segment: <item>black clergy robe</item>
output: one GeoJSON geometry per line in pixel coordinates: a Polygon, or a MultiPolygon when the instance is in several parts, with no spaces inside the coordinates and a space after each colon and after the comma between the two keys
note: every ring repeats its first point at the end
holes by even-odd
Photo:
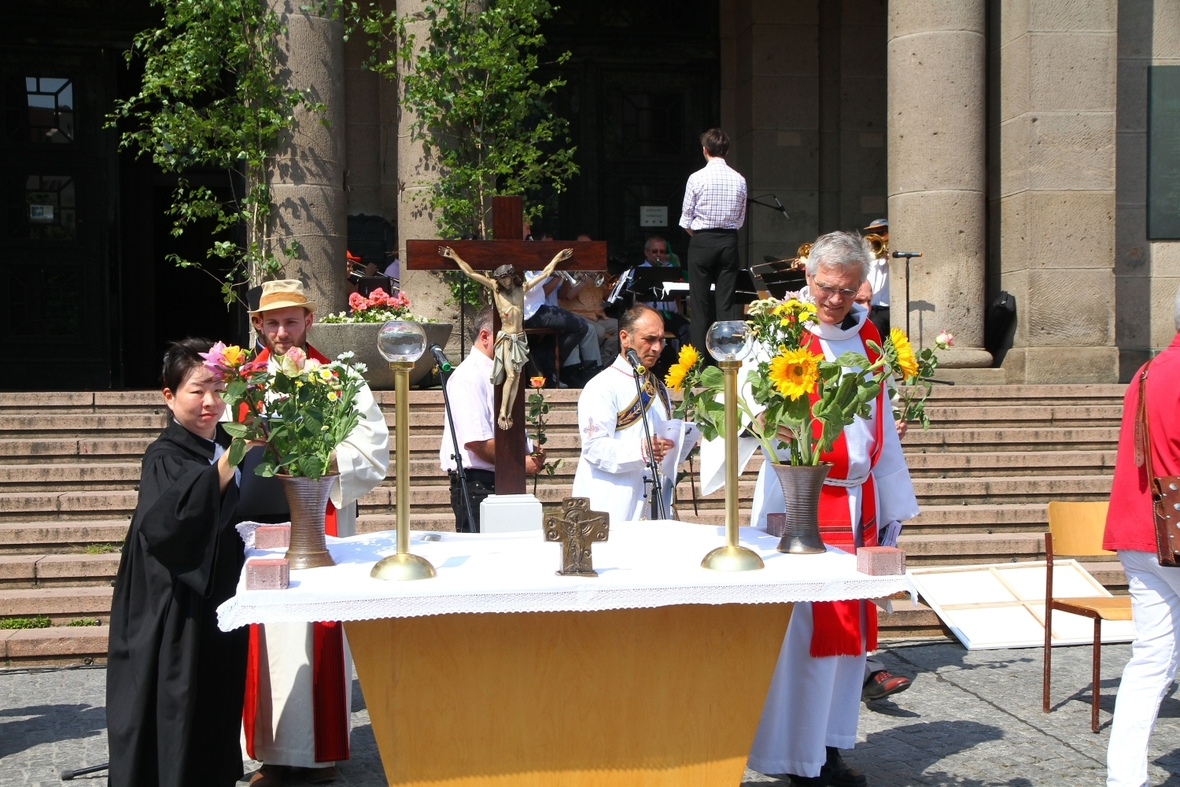
{"type": "MultiPolygon", "coordinates": [[[[244,774],[239,741],[248,635],[246,628],[226,633],[216,627],[216,607],[233,595],[244,561],[244,544],[232,524],[238,495],[236,482],[221,493],[217,468],[211,464],[215,445],[172,422],[147,450],[143,458],[138,503],[123,548],[112,600],[107,675],[107,717],[110,758],[109,783],[112,787],[230,787],[244,774]]],[[[228,438],[218,426],[218,441],[226,445],[228,438]]]]}

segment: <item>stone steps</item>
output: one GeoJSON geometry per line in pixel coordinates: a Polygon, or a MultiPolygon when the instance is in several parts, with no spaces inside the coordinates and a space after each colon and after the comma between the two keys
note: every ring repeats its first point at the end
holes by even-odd
{"type": "Polygon", "coordinates": [[[121,552],[115,551],[110,553],[90,554],[29,554],[0,556],[0,588],[33,588],[48,587],[89,586],[112,581],[117,573],[121,552]]]}
{"type": "MultiPolygon", "coordinates": [[[[72,619],[106,618],[118,552],[102,551],[122,543],[136,499],[140,456],[162,427],[164,410],[157,391],[81,393],[0,393],[0,617],[48,616],[53,628],[0,632],[0,665],[104,657],[106,627],[66,627],[72,619]]],[[[912,566],[1038,559],[1042,554],[1047,499],[1102,499],[1109,493],[1124,385],[1046,386],[937,386],[926,408],[934,423],[930,429],[911,428],[903,442],[922,508],[921,515],[906,525],[901,538],[912,566]]],[[[424,530],[451,530],[454,526],[446,477],[437,467],[443,408],[438,390],[411,392],[410,470],[414,504],[410,526],[424,530]]],[[[567,460],[554,478],[541,478],[537,495],[550,507],[569,494],[580,448],[576,422],[577,390],[545,391],[550,406],[546,447],[551,457],[567,460]]],[[[920,604],[882,617],[883,636],[946,636],[933,613],[920,604]]],[[[359,528],[364,533],[395,526],[393,466],[387,480],[361,501],[359,528]]],[[[695,514],[688,481],[677,487],[678,510],[683,518],[714,526],[724,522],[723,492],[698,497],[695,514]]],[[[1126,591],[1120,564],[1104,558],[1090,564],[1093,574],[1114,591],[1126,591]]],[[[754,460],[739,481],[744,525],[758,464],[754,460]]],[[[394,393],[375,393],[393,427],[394,393]]]]}
{"type": "Polygon", "coordinates": [[[51,553],[56,554],[68,554],[82,552],[88,547],[94,548],[99,545],[118,545],[123,541],[129,526],[129,518],[101,520],[13,522],[0,523],[0,554],[10,556],[14,555],[51,553]]]}

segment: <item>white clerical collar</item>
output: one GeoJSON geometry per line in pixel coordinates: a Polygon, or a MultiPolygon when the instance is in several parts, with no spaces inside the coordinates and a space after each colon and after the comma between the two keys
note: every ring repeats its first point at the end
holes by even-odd
{"type": "Polygon", "coordinates": [[[868,319],[868,309],[862,305],[854,303],[848,316],[853,319],[847,319],[841,324],[832,325],[819,322],[807,326],[810,331],[823,340],[836,341],[850,339],[858,335],[864,324],[868,319]]]}

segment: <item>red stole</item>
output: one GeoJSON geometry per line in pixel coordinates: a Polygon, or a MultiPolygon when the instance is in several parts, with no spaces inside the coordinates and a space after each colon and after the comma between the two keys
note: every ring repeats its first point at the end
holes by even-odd
{"type": "MultiPolygon", "coordinates": [[[[343,625],[338,622],[314,622],[313,628],[312,666],[313,678],[313,706],[316,762],[333,762],[350,758],[349,743],[350,722],[347,711],[348,676],[344,674],[344,654],[343,625]]],[[[251,624],[250,629],[243,720],[248,755],[255,760],[255,732],[259,687],[260,651],[258,624],[251,624]]],[[[338,536],[337,511],[329,499],[325,515],[325,530],[327,535],[338,536]]],[[[330,363],[328,359],[308,344],[307,349],[308,357],[321,363],[330,363]]],[[[270,356],[269,349],[263,349],[253,360],[266,362],[270,356]]]]}
{"type": "MultiPolygon", "coordinates": [[[[876,402],[877,410],[875,444],[870,460],[870,471],[861,487],[860,544],[855,541],[847,487],[824,483],[819,502],[818,519],[821,536],[825,543],[851,553],[859,546],[877,546],[877,526],[874,483],[871,471],[878,461],[883,441],[883,409],[886,405],[884,384],[876,402]]],[[[863,647],[873,651],[877,646],[877,618],[875,605],[855,600],[834,602],[816,602],[812,604],[814,626],[810,648],[811,657],[857,656],[862,653],[861,615],[863,609],[867,632],[863,632],[863,647]]],[[[848,445],[842,432],[828,452],[821,454],[820,460],[833,464],[827,478],[847,480],[849,464],[848,445]]],[[[868,347],[866,339],[880,344],[880,336],[873,324],[866,320],[859,333],[867,357],[872,364],[880,355],[868,347]]],[[[805,346],[822,359],[823,353],[820,343],[809,338],[805,346]]],[[[813,404],[819,398],[813,391],[811,398],[813,404]]],[[[817,423],[814,433],[818,437],[820,430],[817,423]]]]}

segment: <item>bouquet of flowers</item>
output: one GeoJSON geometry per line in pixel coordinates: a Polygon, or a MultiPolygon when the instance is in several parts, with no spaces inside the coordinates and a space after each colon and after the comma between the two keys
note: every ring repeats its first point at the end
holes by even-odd
{"type": "Polygon", "coordinates": [[[382,323],[392,320],[403,320],[419,322],[427,321],[413,316],[410,311],[410,302],[405,293],[400,291],[395,295],[388,295],[382,288],[377,288],[366,297],[354,292],[349,297],[350,312],[328,313],[317,321],[327,324],[344,323],[382,323]]]}
{"type": "Polygon", "coordinates": [[[886,355],[891,358],[891,369],[907,388],[898,392],[894,405],[894,416],[897,421],[915,421],[921,423],[923,429],[929,428],[930,420],[924,409],[925,402],[933,388],[931,380],[938,365],[937,351],[953,346],[954,335],[946,331],[940,332],[936,338],[934,347],[925,348],[915,354],[904,331],[894,327],[885,341],[886,355]]]}
{"type": "MultiPolygon", "coordinates": [[[[809,326],[817,321],[815,304],[791,293],[782,301],[772,298],[751,302],[748,315],[755,338],[756,358],[747,362],[748,372],[743,383],[749,397],[738,396],[737,405],[745,426],[777,464],[779,449],[787,449],[791,465],[817,465],[821,456],[856,417],[869,418],[871,401],[877,396],[896,359],[896,349],[869,344],[881,356],[872,364],[862,355],[848,351],[832,362],[812,352],[809,326]],[[762,408],[758,414],[753,411],[749,399],[762,408]]],[[[713,366],[699,372],[699,361],[669,373],[668,386],[678,383],[686,389],[681,406],[686,416],[695,420],[707,440],[718,434],[723,423],[722,372],[713,366]]]]}
{"type": "Polygon", "coordinates": [[[258,475],[269,477],[279,473],[317,479],[331,472],[332,453],[358,423],[357,395],[364,382],[364,364],[350,364],[352,353],[344,353],[334,362],[324,363],[308,358],[303,350],[295,347],[276,359],[276,368],[272,373],[265,361],[248,361],[242,348],[217,342],[204,357],[206,367],[228,383],[222,397],[230,407],[234,422],[222,425],[233,438],[229,451],[229,462],[236,467],[245,455],[248,441],[263,439],[266,443],[264,458],[256,469],[258,475]]]}
{"type": "Polygon", "coordinates": [[[717,392],[722,390],[723,376],[719,368],[705,365],[697,349],[690,343],[681,347],[676,363],[671,366],[665,377],[665,384],[671,390],[682,394],[681,400],[674,402],[672,417],[695,423],[701,431],[704,440],[714,440],[721,432],[724,426],[724,405],[717,397],[717,392]]]}

